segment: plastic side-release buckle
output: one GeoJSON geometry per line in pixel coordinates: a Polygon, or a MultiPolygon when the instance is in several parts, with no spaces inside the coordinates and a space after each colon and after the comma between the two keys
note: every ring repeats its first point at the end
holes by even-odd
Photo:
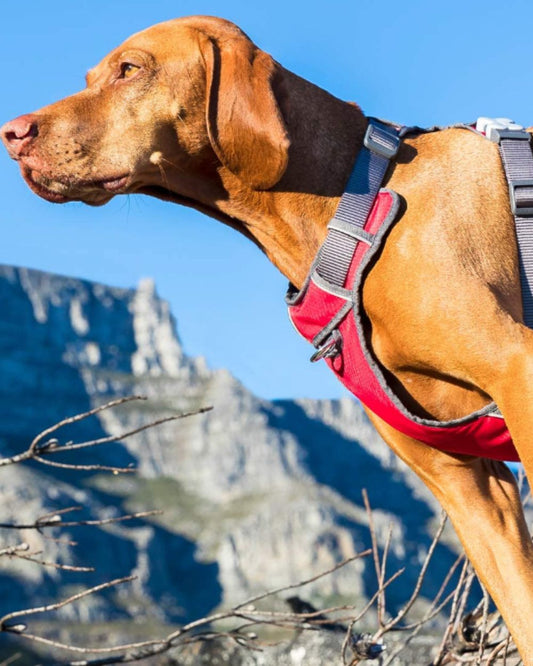
{"type": "Polygon", "coordinates": [[[334,330],[318,348],[316,352],[310,357],[310,361],[314,363],[324,358],[331,358],[337,356],[340,352],[342,344],[342,335],[338,330],[334,330]]]}
{"type": "Polygon", "coordinates": [[[365,147],[371,151],[389,160],[393,158],[398,152],[401,140],[399,136],[396,132],[387,130],[385,127],[376,125],[370,121],[367,128],[363,142],[365,147]]]}
{"type": "Polygon", "coordinates": [[[476,123],[476,130],[484,134],[491,141],[498,143],[503,139],[507,139],[530,140],[531,136],[521,125],[508,118],[497,118],[479,117],[476,123]]]}

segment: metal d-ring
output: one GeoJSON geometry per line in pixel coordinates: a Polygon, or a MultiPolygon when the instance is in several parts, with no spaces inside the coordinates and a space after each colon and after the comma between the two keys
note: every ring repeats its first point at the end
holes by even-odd
{"type": "Polygon", "coordinates": [[[342,338],[341,334],[338,330],[334,330],[318,348],[316,352],[310,357],[310,361],[313,363],[325,358],[331,358],[337,356],[340,352],[342,342],[342,338]]]}

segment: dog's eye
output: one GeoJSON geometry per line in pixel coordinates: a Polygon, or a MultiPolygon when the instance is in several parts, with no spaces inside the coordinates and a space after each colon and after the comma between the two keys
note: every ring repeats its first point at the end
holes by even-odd
{"type": "Polygon", "coordinates": [[[120,78],[124,79],[133,77],[140,69],[140,67],[131,63],[121,63],[120,74],[120,78]]]}

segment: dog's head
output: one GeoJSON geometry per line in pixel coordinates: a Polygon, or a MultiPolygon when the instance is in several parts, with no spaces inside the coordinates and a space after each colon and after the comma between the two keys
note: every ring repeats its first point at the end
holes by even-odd
{"type": "Polygon", "coordinates": [[[87,74],[87,87],[79,93],[7,123],[0,132],[11,157],[18,161],[24,178],[33,191],[49,201],[60,202],[79,200],[95,205],[106,203],[114,194],[140,192],[187,203],[207,204],[215,197],[224,197],[224,179],[235,178],[249,189],[269,189],[277,183],[286,169],[289,143],[286,129],[274,92],[278,67],[271,57],[257,48],[239,28],[224,20],[208,17],[189,17],[159,24],[132,36],[87,74]]]}

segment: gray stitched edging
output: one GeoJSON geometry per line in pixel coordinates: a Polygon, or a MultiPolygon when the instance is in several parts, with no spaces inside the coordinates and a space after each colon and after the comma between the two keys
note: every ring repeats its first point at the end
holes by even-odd
{"type": "Polygon", "coordinates": [[[312,280],[320,289],[333,295],[342,298],[345,302],[324,328],[317,333],[311,342],[316,348],[325,340],[336,327],[347,315],[353,306],[352,299],[352,290],[342,288],[332,284],[320,276],[317,271],[320,258],[321,247],[311,267],[302,289],[298,292],[290,283],[285,299],[286,302],[289,307],[289,317],[295,329],[299,332],[292,319],[290,312],[290,307],[299,304],[302,300],[312,280]]]}
{"type": "Polygon", "coordinates": [[[347,315],[353,307],[351,299],[346,301],[344,305],[339,309],[337,313],[323,329],[317,333],[311,342],[317,348],[325,341],[347,315]]]}
{"type": "Polygon", "coordinates": [[[300,291],[295,291],[290,283],[285,299],[289,307],[289,317],[293,326],[302,337],[307,340],[298,330],[293,321],[290,310],[290,306],[297,304],[301,301],[311,281],[312,281],[323,290],[328,292],[343,299],[345,303],[340,305],[339,309],[326,326],[317,333],[311,342],[317,348],[347,315],[353,306],[352,297],[352,290],[342,288],[332,285],[321,277],[316,270],[317,261],[316,259],[304,285],[300,291]]]}
{"type": "Polygon", "coordinates": [[[357,270],[355,278],[352,298],[354,318],[361,345],[362,350],[369,365],[387,396],[401,413],[412,421],[420,425],[443,428],[464,424],[473,421],[498,409],[495,403],[491,403],[483,408],[464,417],[447,421],[440,421],[418,417],[409,411],[388,385],[379,365],[367,345],[362,322],[362,289],[364,284],[365,274],[376,252],[380,249],[385,236],[395,219],[398,210],[400,199],[398,193],[385,189],[395,197],[395,202],[389,213],[376,234],[373,246],[369,248],[357,270]]]}

